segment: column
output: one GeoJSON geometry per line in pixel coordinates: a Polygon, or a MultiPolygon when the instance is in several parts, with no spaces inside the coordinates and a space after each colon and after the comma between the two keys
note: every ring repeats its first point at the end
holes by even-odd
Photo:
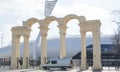
{"type": "Polygon", "coordinates": [[[11,67],[12,69],[16,69],[20,67],[20,63],[19,65],[18,60],[20,56],[20,35],[16,35],[12,34],[12,46],[11,59],[11,67]]]}
{"type": "Polygon", "coordinates": [[[65,37],[66,33],[61,33],[60,31],[60,58],[65,58],[66,56],[66,44],[65,37]]]}
{"type": "Polygon", "coordinates": [[[23,61],[23,68],[29,68],[29,35],[23,35],[24,41],[24,48],[23,61]]]}
{"type": "Polygon", "coordinates": [[[61,25],[58,26],[59,28],[60,33],[59,31],[60,35],[60,58],[65,58],[66,56],[66,38],[65,40],[66,32],[65,34],[67,27],[66,26],[61,24],[61,25]]]}
{"type": "Polygon", "coordinates": [[[17,68],[21,68],[20,65],[19,61],[20,57],[20,35],[17,35],[17,41],[16,39],[17,43],[16,46],[17,50],[16,48],[17,58],[17,68]]]}
{"type": "Polygon", "coordinates": [[[42,27],[41,25],[40,29],[41,41],[41,66],[47,62],[47,40],[46,40],[48,28],[46,27],[42,27]]]}
{"type": "Polygon", "coordinates": [[[101,51],[100,38],[100,29],[96,30],[94,30],[93,33],[93,69],[96,70],[101,70],[102,69],[101,58],[101,51]]]}
{"type": "Polygon", "coordinates": [[[86,55],[86,32],[85,31],[81,31],[81,70],[86,70],[87,69],[86,58],[87,58],[86,55]]]}

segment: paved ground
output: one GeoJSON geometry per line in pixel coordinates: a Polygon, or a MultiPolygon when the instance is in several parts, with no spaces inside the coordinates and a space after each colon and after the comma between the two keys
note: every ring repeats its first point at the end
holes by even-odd
{"type": "Polygon", "coordinates": [[[108,68],[109,67],[104,67],[102,71],[93,71],[90,67],[89,69],[84,71],[80,71],[79,67],[74,67],[76,68],[65,70],[67,71],[59,70],[42,70],[35,68],[37,69],[19,69],[15,70],[5,69],[0,69],[0,72],[120,72],[120,68],[119,70],[115,70],[115,68],[114,67],[108,68]]]}

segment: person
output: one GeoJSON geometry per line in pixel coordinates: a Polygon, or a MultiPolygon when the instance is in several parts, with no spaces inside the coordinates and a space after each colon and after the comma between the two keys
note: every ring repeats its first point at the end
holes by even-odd
{"type": "Polygon", "coordinates": [[[22,66],[23,62],[22,60],[19,60],[19,64],[20,64],[22,70],[22,66]]]}

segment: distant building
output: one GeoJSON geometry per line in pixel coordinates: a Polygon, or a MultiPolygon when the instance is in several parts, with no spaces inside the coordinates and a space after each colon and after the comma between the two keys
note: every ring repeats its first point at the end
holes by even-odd
{"type": "MultiPolygon", "coordinates": [[[[114,52],[113,44],[101,44],[101,57],[102,65],[105,66],[109,66],[107,65],[112,66],[114,66],[116,62],[119,66],[120,64],[120,56],[115,55],[114,52]]],[[[91,45],[93,44],[89,45],[85,48],[87,48],[87,63],[90,65],[88,66],[92,66],[93,62],[92,64],[93,60],[93,45],[91,45]]],[[[78,52],[77,54],[72,57],[74,64],[74,66],[78,66],[80,64],[81,60],[81,52],[78,52]]]]}
{"type": "MultiPolygon", "coordinates": [[[[104,53],[112,53],[114,51],[113,46],[113,44],[101,44],[101,52],[104,53]]],[[[87,46],[87,51],[89,52],[93,52],[93,45],[92,44],[87,46]]]]}
{"type": "MultiPolygon", "coordinates": [[[[105,53],[110,53],[108,54],[113,53],[114,50],[113,45],[114,44],[101,44],[101,52],[103,56],[105,53]]],[[[93,44],[89,45],[85,48],[87,48],[87,57],[92,57],[93,49],[93,45],[91,45],[93,44]]],[[[79,53],[78,53],[72,57],[74,58],[72,59],[80,59],[81,53],[80,51],[79,53]]]]}

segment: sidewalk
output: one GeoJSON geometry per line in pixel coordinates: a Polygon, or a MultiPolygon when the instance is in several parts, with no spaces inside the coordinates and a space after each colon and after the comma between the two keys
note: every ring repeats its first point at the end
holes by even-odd
{"type": "Polygon", "coordinates": [[[120,72],[120,68],[119,70],[115,70],[115,68],[113,67],[107,68],[109,67],[104,67],[103,70],[99,71],[95,71],[90,68],[89,69],[84,71],[80,71],[79,67],[74,67],[76,68],[65,70],[67,71],[59,70],[41,70],[37,68],[35,69],[19,69],[15,70],[5,69],[0,69],[0,72],[120,72]]]}

